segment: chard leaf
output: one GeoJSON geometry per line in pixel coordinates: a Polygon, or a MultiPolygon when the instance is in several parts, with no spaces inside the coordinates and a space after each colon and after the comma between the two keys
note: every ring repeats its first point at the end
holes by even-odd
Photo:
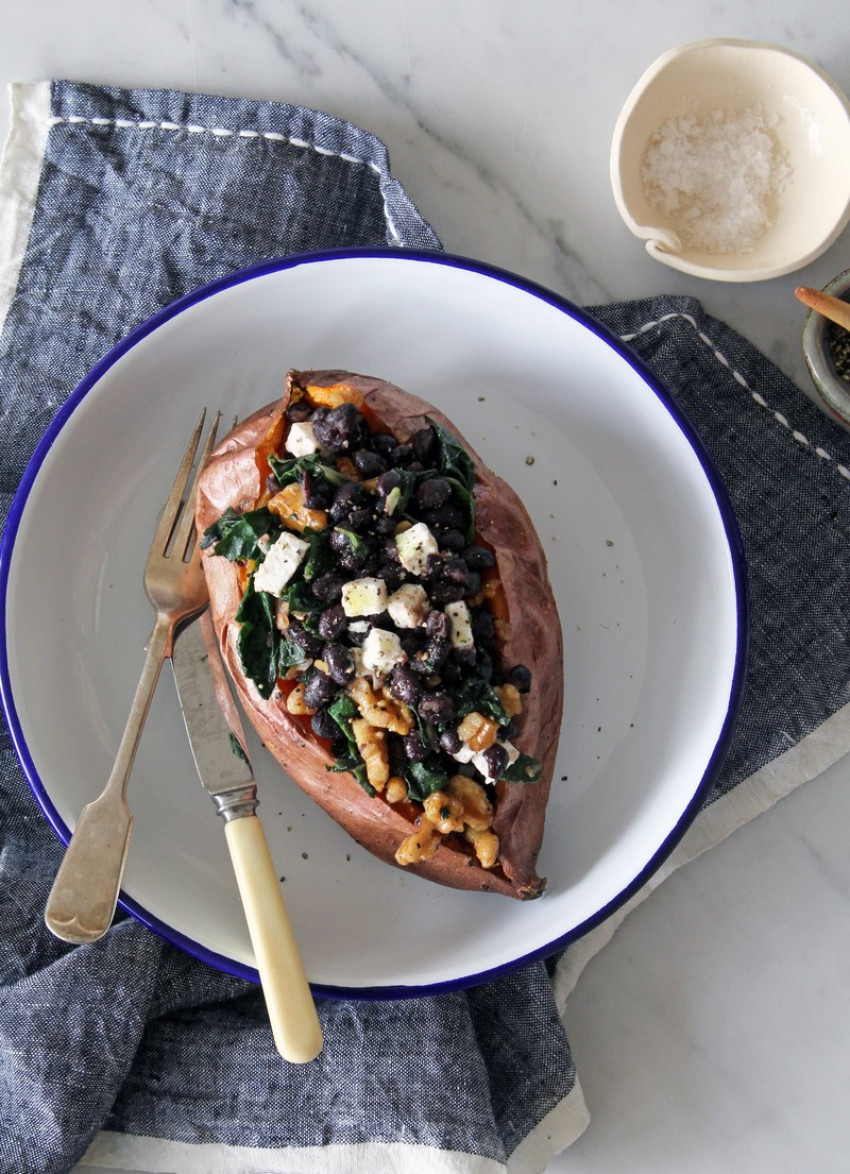
{"type": "Polygon", "coordinates": [[[231,561],[246,559],[254,559],[261,562],[266,553],[258,540],[264,535],[276,534],[280,527],[269,510],[263,507],[240,514],[229,506],[217,521],[207,528],[201,540],[202,549],[213,548],[213,553],[224,557],[231,561]]]}
{"type": "Polygon", "coordinates": [[[303,537],[309,541],[310,547],[301,570],[301,575],[306,581],[311,582],[329,570],[332,564],[332,556],[326,531],[319,531],[305,530],[303,537]]]}
{"type": "Polygon", "coordinates": [[[471,712],[477,711],[491,718],[501,727],[509,724],[510,718],[495,691],[481,676],[473,675],[462,682],[455,694],[456,717],[460,720],[471,712]]]}
{"type": "Polygon", "coordinates": [[[444,788],[448,782],[448,775],[436,758],[430,758],[420,762],[411,762],[406,771],[404,777],[408,787],[408,798],[422,802],[431,794],[444,788]]]}
{"type": "Polygon", "coordinates": [[[357,748],[350,722],[359,715],[359,709],[348,694],[339,694],[328,707],[327,712],[339,726],[345,746],[336,758],[335,765],[329,769],[335,772],[348,772],[354,775],[363,788],[370,797],[375,795],[375,789],[368,781],[365,764],[357,748]]]}
{"type": "Polygon", "coordinates": [[[476,479],[476,474],[474,462],[458,440],[444,428],[429,417],[429,422],[436,434],[439,446],[437,461],[437,466],[444,476],[456,478],[470,493],[473,489],[476,479]]]}
{"type": "Polygon", "coordinates": [[[500,777],[506,781],[514,783],[534,783],[540,780],[542,772],[542,765],[539,761],[520,751],[519,756],[500,777]]]}
{"type": "Polygon", "coordinates": [[[305,473],[309,473],[313,478],[317,488],[322,485],[337,489],[349,480],[345,475],[324,462],[320,454],[314,453],[299,457],[283,458],[273,454],[269,458],[269,465],[281,488],[295,481],[300,481],[305,473]]]}
{"type": "Polygon", "coordinates": [[[287,669],[308,659],[306,652],[294,638],[288,637],[280,639],[279,644],[277,661],[278,675],[282,675],[287,669]]]}
{"type": "Polygon", "coordinates": [[[474,541],[475,522],[475,502],[472,492],[467,486],[456,479],[451,477],[447,478],[452,486],[455,499],[467,515],[467,521],[465,535],[467,541],[470,545],[474,541]]]}
{"type": "Polygon", "coordinates": [[[239,740],[234,733],[231,732],[228,736],[230,747],[233,754],[250,766],[250,762],[239,740]]]}
{"type": "Polygon", "coordinates": [[[263,698],[269,698],[277,682],[280,635],[275,622],[275,598],[268,593],[254,590],[252,576],[235,617],[240,626],[237,641],[237,650],[244,673],[255,685],[263,698]]]}
{"type": "Polygon", "coordinates": [[[284,588],[281,597],[287,604],[291,612],[301,614],[321,611],[323,606],[313,592],[310,584],[301,577],[297,577],[289,582],[284,588]]]}

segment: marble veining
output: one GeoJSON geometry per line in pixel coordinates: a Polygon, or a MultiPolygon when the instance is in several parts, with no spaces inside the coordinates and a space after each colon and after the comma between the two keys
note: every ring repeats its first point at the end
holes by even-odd
{"type": "MultiPolygon", "coordinates": [[[[799,348],[804,312],[792,294],[796,284],[819,286],[850,265],[850,231],[799,274],[756,285],[730,286],[689,278],[654,263],[618,219],[608,181],[608,153],[616,114],[641,73],[662,51],[684,42],[720,35],[777,41],[815,58],[844,88],[850,89],[846,0],[777,0],[769,5],[700,0],[674,6],[659,0],[571,0],[419,0],[184,0],[105,5],[95,0],[31,0],[4,12],[0,73],[6,81],[65,77],[131,86],[165,86],[306,104],[352,120],[384,139],[394,170],[448,249],[511,269],[585,305],[668,292],[691,295],[761,348],[808,395],[812,390],[799,348]]],[[[551,1174],[715,1174],[836,1174],[848,1168],[850,1051],[847,1047],[850,895],[846,829],[850,824],[850,767],[842,761],[670,878],[630,916],[582,976],[567,1005],[566,1022],[593,1122],[585,1134],[550,1166],[551,1174]]],[[[0,133],[5,137],[9,106],[0,101],[0,133]]]]}

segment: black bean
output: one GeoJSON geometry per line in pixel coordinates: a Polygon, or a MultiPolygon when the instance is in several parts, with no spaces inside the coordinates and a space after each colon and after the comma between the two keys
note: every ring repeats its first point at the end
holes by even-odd
{"type": "Polygon", "coordinates": [[[387,470],[387,463],[380,454],[364,447],[353,454],[353,462],[359,473],[366,479],[376,477],[387,470]]]}
{"type": "Polygon", "coordinates": [[[304,681],[303,696],[306,705],[312,709],[318,709],[330,703],[337,694],[338,686],[329,676],[318,670],[313,670],[304,681]]]}
{"type": "Polygon", "coordinates": [[[381,474],[376,481],[375,488],[376,493],[380,499],[386,499],[393,490],[401,486],[403,478],[400,472],[395,469],[390,469],[385,473],[381,474]]]}
{"type": "Polygon", "coordinates": [[[408,661],[409,667],[422,677],[428,677],[433,676],[433,670],[424,649],[415,653],[408,661]]]}
{"type": "Polygon", "coordinates": [[[326,416],[317,421],[315,413],[313,419],[314,433],[320,445],[332,453],[342,452],[355,448],[360,438],[364,422],[359,410],[353,403],[343,403],[327,412],[326,416]]]}
{"type": "Polygon", "coordinates": [[[414,762],[422,761],[427,757],[428,749],[420,734],[415,731],[413,731],[404,737],[403,741],[405,753],[408,760],[414,762]]]}
{"type": "Polygon", "coordinates": [[[372,548],[368,539],[358,539],[355,545],[352,545],[352,537],[343,530],[333,529],[330,533],[328,542],[343,570],[362,572],[372,555],[372,548]]]}
{"type": "Polygon", "coordinates": [[[402,585],[406,578],[406,574],[403,567],[397,563],[388,563],[382,564],[378,563],[376,570],[376,577],[383,579],[386,585],[388,591],[392,592],[402,585]]]}
{"type": "Polygon", "coordinates": [[[339,737],[340,733],[340,728],[336,722],[330,715],[326,709],[319,709],[311,718],[311,728],[314,734],[318,737],[332,741],[339,737]]]}
{"type": "Polygon", "coordinates": [[[467,519],[462,509],[453,503],[449,502],[438,507],[423,510],[423,519],[432,530],[464,529],[467,519]]]}
{"type": "Polygon", "coordinates": [[[395,437],[389,433],[374,433],[371,439],[373,449],[385,458],[396,445],[395,437]]]}
{"type": "Polygon", "coordinates": [[[428,425],[417,430],[411,438],[411,443],[416,459],[426,466],[431,465],[436,445],[436,433],[432,426],[428,425]]]}
{"type": "Polygon", "coordinates": [[[417,506],[423,510],[436,510],[445,505],[450,501],[452,494],[451,484],[442,477],[432,477],[421,481],[417,488],[415,498],[417,506]]]}
{"type": "Polygon", "coordinates": [[[390,676],[389,687],[390,692],[393,697],[404,702],[409,705],[414,705],[421,693],[422,687],[420,680],[414,670],[406,664],[397,664],[393,669],[390,676]]]}
{"type": "MultiPolygon", "coordinates": [[[[398,522],[396,518],[392,517],[391,515],[381,514],[376,520],[374,524],[374,530],[376,534],[383,536],[388,536],[394,534],[398,522]]],[[[393,542],[393,548],[397,556],[397,549],[393,542]]]]}
{"type": "Polygon", "coordinates": [[[510,669],[506,678],[507,682],[515,686],[520,693],[528,693],[531,687],[532,679],[530,670],[525,665],[516,665],[510,669]]]}
{"type": "Polygon", "coordinates": [[[370,496],[365,488],[358,481],[347,482],[338,489],[329,508],[329,519],[335,525],[349,518],[352,513],[368,505],[370,496]]]}
{"type": "Polygon", "coordinates": [[[328,603],[334,602],[340,599],[343,585],[346,581],[344,577],[331,573],[326,573],[312,582],[312,592],[320,601],[328,603]]]}
{"type": "Polygon", "coordinates": [[[440,736],[440,747],[447,753],[453,755],[460,751],[463,744],[456,730],[448,727],[440,736]]]}
{"type": "Polygon", "coordinates": [[[469,570],[464,559],[457,556],[450,556],[435,564],[432,577],[431,596],[433,602],[441,604],[452,601],[458,601],[476,592],[480,585],[480,575],[469,570]]]}
{"type": "Polygon", "coordinates": [[[417,709],[422,720],[440,728],[450,725],[454,718],[455,712],[454,702],[448,693],[440,691],[425,693],[420,700],[417,709]]]}
{"type": "Polygon", "coordinates": [[[341,604],[336,604],[329,608],[321,614],[318,623],[319,635],[325,640],[336,640],[345,630],[349,620],[341,604]]]}
{"type": "Polygon", "coordinates": [[[403,740],[398,734],[387,733],[386,744],[390,776],[402,776],[408,764],[407,757],[405,753],[403,740]]]}
{"type": "Polygon", "coordinates": [[[476,653],[475,649],[471,648],[468,655],[455,649],[452,654],[440,668],[441,683],[446,686],[459,684],[464,674],[462,664],[458,661],[465,661],[470,664],[476,661],[476,653]]]}
{"type": "Polygon", "coordinates": [[[466,548],[466,537],[460,530],[454,529],[450,529],[441,533],[439,537],[439,543],[440,549],[455,554],[459,554],[466,548]]]}
{"type": "Polygon", "coordinates": [[[413,451],[411,445],[402,443],[397,445],[391,449],[387,457],[388,462],[391,466],[398,467],[402,467],[410,463],[413,457],[413,451]]]}
{"type": "Polygon", "coordinates": [[[358,533],[365,533],[371,529],[374,518],[373,512],[370,507],[363,507],[352,510],[349,515],[346,523],[348,528],[358,533]]]}
{"type": "Polygon", "coordinates": [[[477,546],[470,546],[464,553],[464,557],[468,567],[471,569],[479,572],[490,568],[495,565],[495,557],[492,551],[485,547],[477,546]]]}
{"type": "Polygon", "coordinates": [[[445,639],[450,636],[451,626],[449,618],[444,611],[436,610],[432,610],[428,615],[425,622],[425,631],[428,636],[432,638],[445,639]]]}
{"type": "Polygon", "coordinates": [[[429,588],[429,593],[434,604],[441,605],[462,600],[466,592],[465,583],[454,581],[435,570],[429,588]]]}
{"type": "Polygon", "coordinates": [[[487,768],[487,775],[489,779],[500,779],[508,765],[508,751],[496,742],[483,752],[483,758],[487,768]]]}
{"type": "Polygon", "coordinates": [[[340,685],[346,685],[352,680],[355,672],[354,660],[350,649],[341,643],[330,643],[325,646],[322,660],[327,664],[329,674],[334,682],[340,685]]]}
{"type": "Polygon", "coordinates": [[[318,636],[308,631],[296,620],[292,620],[287,631],[287,636],[301,647],[307,657],[312,658],[317,656],[322,652],[323,642],[318,636]]]}
{"type": "Polygon", "coordinates": [[[402,648],[409,658],[412,658],[423,649],[426,641],[426,636],[424,632],[420,627],[416,629],[406,629],[400,635],[400,643],[402,648]]]}
{"type": "Polygon", "coordinates": [[[301,400],[302,401],[291,402],[287,407],[285,413],[286,419],[290,422],[302,422],[310,417],[313,409],[307,401],[301,400]]]}
{"type": "Polygon", "coordinates": [[[475,645],[492,649],[495,639],[495,624],[491,613],[487,610],[481,609],[473,616],[471,624],[475,645]]]}
{"type": "Polygon", "coordinates": [[[330,500],[329,494],[315,484],[316,479],[309,470],[304,470],[300,481],[304,495],[304,502],[308,509],[326,509],[330,500]]]}

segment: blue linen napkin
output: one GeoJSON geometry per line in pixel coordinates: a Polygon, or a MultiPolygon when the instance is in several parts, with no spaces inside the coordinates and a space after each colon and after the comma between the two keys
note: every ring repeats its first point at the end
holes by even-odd
{"type": "MultiPolygon", "coordinates": [[[[378,1170],[532,1174],[579,1134],[588,1120],[562,1020],[566,999],[586,960],[606,941],[630,905],[549,963],[531,966],[495,983],[437,998],[381,1003],[320,1000],[326,1046],[319,1060],[300,1069],[285,1064],[273,1049],[261,995],[255,986],[205,967],[125,917],[92,946],[71,948],[53,938],[42,924],[44,905],[62,850],[30,794],[4,729],[0,743],[0,1174],[65,1172],[74,1162],[180,1172],[378,1170]]],[[[60,82],[15,88],[12,132],[0,175],[0,518],[4,522],[27,460],[53,415],[82,376],[129,329],[186,291],[236,268],[288,252],[352,244],[439,247],[439,241],[390,173],[383,144],[350,124],[297,107],[160,91],[129,91],[60,82]]],[[[850,439],[824,419],[764,357],[690,298],[659,298],[595,309],[652,366],[696,423],[731,492],[749,557],[753,622],[750,684],[727,765],[690,832],[632,905],[678,866],[837,758],[850,745],[848,615],[845,557],[850,526],[850,439]]]]}

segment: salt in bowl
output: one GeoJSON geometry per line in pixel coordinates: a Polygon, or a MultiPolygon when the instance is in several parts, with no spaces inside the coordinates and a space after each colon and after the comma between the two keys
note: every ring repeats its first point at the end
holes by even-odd
{"type": "Polygon", "coordinates": [[[652,64],[635,86],[616,122],[611,151],[611,179],[617,208],[629,229],[646,243],[647,252],[658,261],[689,274],[721,281],[757,281],[790,273],[814,260],[834,242],[850,219],[850,101],[825,72],[795,52],[776,45],[731,39],[694,42],[668,51],[652,64]],[[698,175],[700,162],[682,155],[686,141],[700,159],[707,189],[684,199],[685,212],[669,210],[681,187],[698,175]],[[675,184],[666,194],[674,198],[659,200],[658,169],[647,171],[650,143],[675,184]],[[715,233],[712,198],[719,190],[732,211],[725,221],[725,233],[715,233]],[[733,220],[747,203],[760,209],[760,223],[733,220]],[[752,185],[733,201],[727,197],[732,183],[752,185]],[[757,140],[769,147],[761,155],[751,147],[757,140]],[[760,181],[758,173],[769,166],[775,169],[760,181]],[[712,166],[711,151],[719,151],[717,166],[712,166]],[[728,142],[720,142],[728,127],[728,142]]]}

